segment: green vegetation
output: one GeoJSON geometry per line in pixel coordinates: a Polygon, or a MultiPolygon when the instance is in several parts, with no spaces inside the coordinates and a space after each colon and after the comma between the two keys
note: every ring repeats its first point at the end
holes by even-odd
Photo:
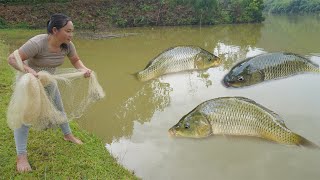
{"type": "MultiPolygon", "coordinates": [[[[31,130],[29,136],[28,144],[29,160],[33,170],[31,173],[20,174],[16,172],[16,163],[15,165],[16,156],[13,132],[8,127],[6,121],[6,112],[12,91],[12,85],[14,77],[14,73],[6,62],[9,51],[9,46],[5,45],[4,41],[0,39],[0,128],[0,179],[137,179],[134,175],[119,165],[106,149],[104,143],[94,135],[88,133],[83,130],[75,123],[70,123],[74,134],[84,141],[85,145],[76,145],[63,140],[63,136],[59,128],[39,132],[31,130]]],[[[5,37],[8,39],[14,39],[19,31],[15,30],[4,30],[0,32],[0,37],[5,37]]]]}
{"type": "Polygon", "coordinates": [[[320,0],[265,0],[265,11],[269,12],[270,13],[292,13],[296,14],[301,13],[311,13],[320,12],[320,0]]]}
{"type": "Polygon", "coordinates": [[[7,4],[22,4],[26,5],[31,4],[37,4],[50,3],[48,2],[55,3],[64,3],[70,1],[68,0],[0,0],[0,3],[7,4]]]}
{"type": "Polygon", "coordinates": [[[262,22],[264,19],[262,15],[263,5],[263,0],[168,0],[172,8],[176,8],[175,6],[186,4],[186,5],[190,6],[195,15],[195,19],[194,24],[210,24],[233,23],[249,23],[262,22]]]}
{"type": "Polygon", "coordinates": [[[17,4],[13,4],[6,1],[9,5],[0,5],[0,28],[10,27],[16,27],[15,24],[23,23],[23,27],[43,28],[46,24],[48,17],[54,13],[60,12],[69,15],[74,21],[78,28],[95,30],[113,27],[126,27],[149,26],[204,25],[208,25],[228,23],[252,23],[264,21],[262,14],[263,6],[263,0],[159,0],[124,0],[120,1],[114,0],[108,0],[84,1],[86,0],[70,1],[57,0],[54,2],[64,2],[62,3],[44,3],[48,1],[39,2],[40,0],[30,1],[22,0],[17,4]],[[22,2],[30,2],[31,6],[27,5],[22,2]],[[8,11],[1,10],[1,8],[6,9],[8,11]],[[31,12],[27,14],[23,12],[31,12]]]}
{"type": "Polygon", "coordinates": [[[160,1],[154,0],[150,0],[146,1],[142,1],[138,7],[134,3],[124,4],[119,3],[108,12],[112,14],[113,23],[120,27],[142,26],[147,25],[209,25],[227,23],[249,23],[262,22],[264,19],[262,15],[263,5],[263,0],[164,0],[160,1]],[[131,13],[125,13],[129,8],[131,13]]]}
{"type": "Polygon", "coordinates": [[[7,22],[2,18],[0,16],[0,29],[7,28],[8,28],[7,22]]]}

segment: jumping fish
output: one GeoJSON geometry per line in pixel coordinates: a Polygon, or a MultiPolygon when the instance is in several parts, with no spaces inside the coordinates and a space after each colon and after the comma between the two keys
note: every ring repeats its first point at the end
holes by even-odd
{"type": "Polygon", "coordinates": [[[225,135],[248,136],[258,137],[276,142],[278,143],[292,145],[297,145],[317,147],[315,144],[288,129],[279,115],[268,109],[247,98],[241,97],[222,97],[220,98],[212,99],[202,103],[186,115],[175,125],[169,129],[169,133],[174,136],[201,138],[213,135],[225,135]]]}
{"type": "Polygon", "coordinates": [[[241,62],[235,65],[230,71],[224,78],[222,83],[227,87],[241,87],[248,86],[260,83],[264,81],[288,77],[293,75],[305,73],[310,72],[320,72],[318,65],[306,58],[296,54],[279,52],[277,53],[269,53],[263,54],[253,57],[248,58],[241,62]]]}
{"type": "Polygon", "coordinates": [[[162,53],[149,62],[145,69],[137,73],[136,74],[137,79],[141,81],[147,81],[165,74],[183,71],[190,70],[200,70],[207,69],[211,67],[215,67],[220,65],[221,61],[218,57],[203,49],[199,47],[193,46],[178,46],[166,50],[162,53]]]}

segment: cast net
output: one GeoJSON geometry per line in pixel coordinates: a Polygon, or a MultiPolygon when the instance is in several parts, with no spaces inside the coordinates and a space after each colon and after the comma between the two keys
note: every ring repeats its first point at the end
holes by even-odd
{"type": "Polygon", "coordinates": [[[95,102],[103,98],[105,94],[97,79],[96,75],[93,71],[89,78],[84,78],[84,73],[72,68],[63,68],[45,69],[38,72],[38,78],[29,73],[24,73],[23,63],[17,50],[15,50],[14,55],[20,70],[17,74],[16,82],[14,86],[14,91],[9,104],[7,114],[7,121],[10,128],[13,129],[20,128],[22,124],[28,125],[38,130],[46,129],[81,117],[87,108],[95,102]]]}

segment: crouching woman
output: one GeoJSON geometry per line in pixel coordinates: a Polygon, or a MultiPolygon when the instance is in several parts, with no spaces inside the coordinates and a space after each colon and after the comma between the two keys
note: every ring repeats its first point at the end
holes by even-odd
{"type": "MultiPolygon", "coordinates": [[[[26,73],[30,73],[36,77],[38,77],[38,72],[44,70],[53,73],[57,67],[63,64],[65,56],[67,56],[74,67],[83,72],[85,77],[90,77],[91,71],[81,61],[72,42],[73,33],[74,29],[73,24],[69,17],[63,14],[53,14],[47,24],[47,34],[40,34],[33,37],[18,49],[18,53],[22,61],[23,62],[18,62],[13,53],[9,55],[8,61],[11,66],[18,70],[23,71],[26,73]],[[21,65],[23,66],[21,70],[21,65]]],[[[32,169],[28,161],[27,154],[27,141],[30,126],[23,124],[21,127],[14,130],[14,137],[16,146],[17,158],[17,172],[24,172],[31,171],[32,169]]],[[[68,122],[59,125],[64,135],[64,140],[77,144],[82,144],[83,142],[72,134],[70,127],[68,122]]],[[[55,94],[50,94],[51,97],[54,97],[54,104],[58,110],[64,112],[62,103],[59,91],[54,91],[55,94]]],[[[46,93],[51,93],[48,89],[46,93]]]]}

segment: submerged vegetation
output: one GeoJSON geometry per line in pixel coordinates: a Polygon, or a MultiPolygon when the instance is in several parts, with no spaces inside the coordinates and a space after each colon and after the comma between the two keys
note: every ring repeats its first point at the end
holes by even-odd
{"type": "Polygon", "coordinates": [[[58,12],[64,13],[71,16],[77,26],[83,29],[104,29],[112,27],[158,26],[177,25],[209,25],[225,23],[252,23],[264,21],[262,14],[263,6],[263,0],[159,0],[137,0],[133,1],[129,0],[91,0],[87,1],[83,0],[72,1],[64,0],[47,1],[33,0],[26,0],[6,1],[0,0],[0,28],[7,28],[19,26],[25,27],[36,28],[44,27],[51,14],[58,12]]]}

